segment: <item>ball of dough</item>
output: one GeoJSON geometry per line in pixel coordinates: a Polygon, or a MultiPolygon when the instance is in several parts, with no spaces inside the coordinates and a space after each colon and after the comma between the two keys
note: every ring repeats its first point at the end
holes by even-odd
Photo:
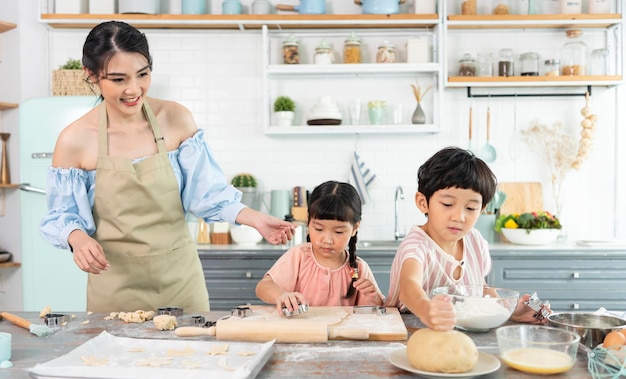
{"type": "Polygon", "coordinates": [[[474,368],[478,360],[478,351],[474,343],[469,336],[461,332],[455,330],[445,331],[437,331],[425,328],[418,330],[412,334],[407,343],[407,355],[410,363],[417,369],[425,371],[447,373],[463,373],[469,371],[474,368]]]}
{"type": "Polygon", "coordinates": [[[174,316],[163,314],[164,315],[159,315],[154,317],[153,319],[155,327],[158,330],[174,330],[177,325],[177,321],[175,316],[174,316]]]}

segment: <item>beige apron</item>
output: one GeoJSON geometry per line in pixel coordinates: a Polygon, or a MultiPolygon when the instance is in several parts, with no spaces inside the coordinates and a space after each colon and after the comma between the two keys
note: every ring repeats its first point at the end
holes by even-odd
{"type": "Polygon", "coordinates": [[[99,111],[99,129],[98,134],[99,154],[96,173],[94,208],[93,212],[96,225],[94,237],[103,247],[110,269],[99,274],[88,274],[87,311],[99,312],[154,310],[161,307],[180,307],[187,311],[209,311],[209,299],[202,268],[195,244],[188,229],[180,197],[178,186],[158,124],[149,105],[144,101],[144,113],[152,128],[158,148],[158,153],[134,164],[129,159],[108,156],[108,143],[106,105],[102,104],[99,111]]]}

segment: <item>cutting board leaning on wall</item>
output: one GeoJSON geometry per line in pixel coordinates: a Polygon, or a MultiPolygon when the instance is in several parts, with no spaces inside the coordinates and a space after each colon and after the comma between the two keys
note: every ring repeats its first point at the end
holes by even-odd
{"type": "Polygon", "coordinates": [[[518,214],[544,210],[543,205],[543,199],[542,186],[540,182],[502,182],[498,184],[498,189],[506,194],[506,199],[500,209],[500,214],[518,214]]]}

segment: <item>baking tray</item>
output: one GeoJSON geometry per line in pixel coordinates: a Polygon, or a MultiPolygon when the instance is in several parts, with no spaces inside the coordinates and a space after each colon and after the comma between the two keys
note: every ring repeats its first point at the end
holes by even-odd
{"type": "Polygon", "coordinates": [[[263,343],[232,342],[226,341],[170,340],[141,339],[113,336],[105,331],[66,354],[60,357],[28,369],[32,377],[44,379],[54,378],[117,379],[144,378],[159,379],[184,378],[188,379],[223,378],[254,378],[272,355],[274,341],[263,343]],[[85,365],[83,358],[92,357],[99,360],[106,359],[106,364],[99,366],[85,365]],[[228,354],[216,355],[206,353],[223,347],[228,344],[228,354]],[[165,360],[170,360],[167,364],[156,365],[165,360]],[[155,366],[140,366],[148,363],[156,364],[155,366]],[[241,353],[254,353],[254,355],[238,355],[241,353]]]}

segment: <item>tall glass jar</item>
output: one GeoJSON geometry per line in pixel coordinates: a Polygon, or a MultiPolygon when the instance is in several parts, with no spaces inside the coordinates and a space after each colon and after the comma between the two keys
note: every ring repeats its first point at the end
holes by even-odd
{"type": "Polygon", "coordinates": [[[299,43],[297,39],[292,35],[291,35],[285,39],[282,44],[283,56],[283,60],[284,64],[299,64],[299,43]]]}
{"type": "Polygon", "coordinates": [[[499,50],[498,65],[498,76],[509,77],[514,75],[513,52],[513,50],[507,48],[499,50]]]}
{"type": "Polygon", "coordinates": [[[476,76],[483,77],[489,77],[493,76],[493,58],[491,53],[478,53],[476,76]]]}
{"type": "Polygon", "coordinates": [[[462,57],[459,61],[459,76],[464,76],[471,77],[476,76],[476,72],[475,59],[471,55],[466,53],[462,57]]]}
{"type": "Polygon", "coordinates": [[[343,62],[347,64],[361,63],[361,42],[360,40],[353,31],[348,38],[344,42],[344,51],[343,62]]]}
{"type": "Polygon", "coordinates": [[[567,30],[566,33],[568,40],[561,49],[561,65],[562,75],[567,76],[575,76],[586,75],[587,71],[587,62],[588,48],[582,39],[582,30],[576,29],[571,30],[567,30]]]}

